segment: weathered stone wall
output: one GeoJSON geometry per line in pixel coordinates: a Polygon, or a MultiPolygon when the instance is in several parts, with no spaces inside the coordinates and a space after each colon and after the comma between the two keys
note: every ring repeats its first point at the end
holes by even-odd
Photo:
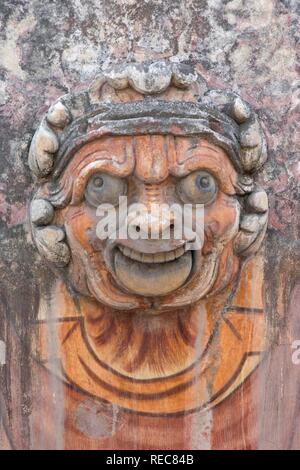
{"type": "MultiPolygon", "coordinates": [[[[276,327],[286,327],[283,339],[276,342],[289,346],[284,352],[280,346],[268,365],[270,372],[268,385],[269,395],[262,399],[262,403],[278,402],[278,410],[271,424],[262,418],[262,446],[280,447],[296,445],[291,436],[288,445],[282,431],[299,410],[284,412],[281,408],[280,393],[288,393],[291,401],[299,388],[297,374],[289,373],[286,381],[278,371],[279,367],[285,373],[284,361],[290,362],[290,345],[293,340],[300,339],[299,321],[296,314],[280,319],[277,314],[274,289],[282,280],[280,274],[291,281],[288,286],[292,288],[299,273],[296,263],[298,245],[297,218],[299,214],[299,162],[296,152],[299,97],[296,64],[296,43],[299,26],[296,0],[174,0],[170,1],[154,0],[70,0],[2,0],[0,7],[0,220],[0,268],[1,296],[0,339],[4,341],[7,333],[4,318],[9,315],[24,340],[20,360],[21,387],[15,401],[19,406],[24,428],[20,430],[20,441],[26,433],[27,417],[30,412],[30,374],[26,341],[29,319],[35,315],[37,298],[37,284],[42,276],[53,276],[39,262],[38,255],[32,244],[27,224],[27,205],[33,187],[27,163],[28,148],[34,131],[43,113],[56,98],[70,91],[83,89],[105,67],[120,60],[137,61],[166,58],[192,63],[212,87],[236,91],[256,109],[266,133],[269,150],[269,159],[259,177],[269,194],[270,212],[267,246],[268,265],[266,274],[269,284],[266,294],[270,304],[270,321],[276,327]],[[265,442],[272,428],[271,444],[265,442]]],[[[2,374],[2,396],[9,396],[11,376],[7,371],[2,374]]],[[[288,310],[289,292],[285,299],[288,310]]],[[[9,350],[8,361],[12,354],[9,350]]]]}

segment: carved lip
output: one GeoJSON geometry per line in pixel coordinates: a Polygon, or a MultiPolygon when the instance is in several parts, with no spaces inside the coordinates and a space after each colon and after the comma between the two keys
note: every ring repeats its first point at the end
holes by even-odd
{"type": "Polygon", "coordinates": [[[193,257],[191,251],[182,246],[174,250],[157,253],[142,253],[119,244],[114,251],[114,269],[117,280],[125,289],[139,295],[152,297],[165,295],[177,289],[186,283],[192,271],[193,265],[193,257]]]}

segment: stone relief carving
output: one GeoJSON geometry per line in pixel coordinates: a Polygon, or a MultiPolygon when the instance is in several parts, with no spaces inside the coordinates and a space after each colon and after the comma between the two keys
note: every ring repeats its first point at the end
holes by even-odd
{"type": "MultiPolygon", "coordinates": [[[[57,276],[57,284],[52,288],[51,301],[41,306],[38,326],[40,341],[34,348],[37,357],[66,382],[91,395],[127,410],[153,415],[181,413],[215,405],[232,393],[257,366],[266,347],[264,343],[263,260],[261,244],[265,233],[268,215],[267,193],[255,182],[255,174],[267,160],[267,150],[264,135],[255,112],[237,94],[208,89],[204,80],[184,64],[160,61],[146,64],[124,64],[103,73],[88,90],[63,96],[47,112],[35,134],[29,151],[29,163],[37,188],[30,206],[32,236],[40,253],[53,267],[57,276]],[[100,240],[96,233],[98,205],[108,202],[117,208],[118,197],[127,195],[129,205],[142,201],[147,211],[131,222],[134,230],[143,231],[151,203],[204,204],[204,241],[200,250],[185,250],[190,237],[163,239],[158,238],[100,240]],[[48,318],[57,319],[60,371],[54,370],[45,339],[48,318]]],[[[152,220],[158,235],[167,228],[172,231],[172,220],[152,220]]]]}

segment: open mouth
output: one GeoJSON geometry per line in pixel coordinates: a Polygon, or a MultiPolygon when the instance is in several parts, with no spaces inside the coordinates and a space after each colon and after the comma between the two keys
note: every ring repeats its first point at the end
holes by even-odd
{"type": "Polygon", "coordinates": [[[128,290],[137,294],[145,296],[160,296],[165,295],[177,289],[185,283],[191,273],[192,267],[192,252],[184,246],[182,246],[174,250],[157,253],[144,253],[136,251],[130,248],[120,245],[115,249],[114,262],[114,266],[116,275],[121,285],[128,290]]]}

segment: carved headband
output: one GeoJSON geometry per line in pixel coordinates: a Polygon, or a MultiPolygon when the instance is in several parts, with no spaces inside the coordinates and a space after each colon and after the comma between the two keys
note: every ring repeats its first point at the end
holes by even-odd
{"type": "Polygon", "coordinates": [[[202,78],[195,74],[185,65],[162,61],[150,64],[135,64],[125,65],[120,69],[114,68],[97,79],[89,90],[73,95],[67,95],[61,98],[50,108],[32,142],[29,155],[29,166],[37,177],[47,177],[51,172],[51,179],[57,179],[75,152],[86,142],[105,135],[131,135],[154,134],[191,135],[202,135],[221,147],[227,152],[237,170],[241,173],[250,173],[256,171],[265,161],[267,156],[265,139],[256,115],[245,102],[235,94],[212,90],[205,91],[202,78]],[[118,94],[125,89],[133,90],[133,95],[128,94],[124,103],[118,94]],[[172,87],[178,91],[170,98],[167,91],[172,87]],[[189,95],[187,99],[183,90],[189,90],[189,95]]]}

